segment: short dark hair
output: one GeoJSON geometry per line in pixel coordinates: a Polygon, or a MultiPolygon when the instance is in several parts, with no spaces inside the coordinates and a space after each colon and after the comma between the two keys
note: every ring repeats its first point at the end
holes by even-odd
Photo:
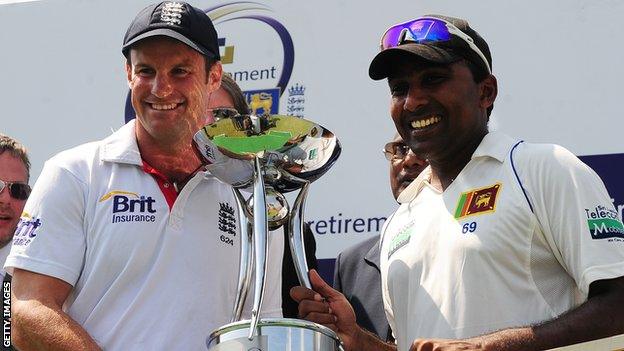
{"type": "Polygon", "coordinates": [[[241,89],[229,73],[224,73],[222,76],[221,86],[231,97],[233,101],[235,108],[239,114],[243,115],[247,115],[250,111],[249,106],[245,97],[241,89]]]}
{"type": "Polygon", "coordinates": [[[26,148],[20,143],[16,140],[6,135],[0,133],[0,154],[3,154],[5,152],[9,152],[12,156],[21,160],[25,167],[27,172],[27,180],[29,179],[30,173],[30,168],[31,164],[28,156],[26,148]]]}
{"type": "Polygon", "coordinates": [[[205,67],[206,77],[208,77],[210,70],[215,63],[219,61],[219,60],[205,56],[204,55],[205,61],[205,67]]]}
{"type": "MultiPolygon", "coordinates": [[[[472,60],[464,59],[464,61],[466,65],[471,72],[474,80],[476,83],[480,83],[487,78],[490,74],[490,73],[485,70],[482,66],[483,65],[478,65],[471,61],[472,60]]],[[[488,119],[493,109],[493,103],[487,110],[488,119]]]]}

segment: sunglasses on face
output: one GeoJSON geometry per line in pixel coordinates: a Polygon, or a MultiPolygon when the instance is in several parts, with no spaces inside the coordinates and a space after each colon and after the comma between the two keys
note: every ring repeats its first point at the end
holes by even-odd
{"type": "Polygon", "coordinates": [[[403,160],[407,155],[410,150],[406,144],[402,142],[388,142],[384,147],[382,151],[385,157],[388,161],[392,161],[403,160]]]}
{"type": "Polygon", "coordinates": [[[24,183],[16,182],[7,182],[0,179],[0,192],[7,188],[11,197],[18,200],[26,200],[30,194],[32,188],[28,184],[24,183]]]}
{"type": "Polygon", "coordinates": [[[491,73],[491,68],[483,52],[475,45],[474,40],[451,23],[441,19],[421,17],[417,19],[395,25],[386,30],[381,39],[380,48],[383,50],[398,46],[407,42],[411,42],[421,44],[450,41],[453,37],[461,39],[468,48],[479,56],[485,65],[489,73],[491,73]]]}
{"type": "Polygon", "coordinates": [[[236,109],[232,108],[227,108],[223,107],[225,108],[217,108],[211,109],[211,111],[216,122],[217,121],[226,118],[231,118],[236,116],[240,114],[239,113],[236,109]]]}

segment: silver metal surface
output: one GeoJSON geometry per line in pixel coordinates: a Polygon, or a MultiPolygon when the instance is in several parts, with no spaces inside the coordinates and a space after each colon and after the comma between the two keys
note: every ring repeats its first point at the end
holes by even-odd
{"type": "Polygon", "coordinates": [[[303,237],[304,223],[303,215],[305,207],[305,200],[306,200],[309,188],[309,182],[305,181],[295,201],[289,223],[289,237],[291,254],[298,278],[301,285],[311,289],[312,287],[308,274],[309,270],[306,259],[305,248],[303,237]]]}
{"type": "Polygon", "coordinates": [[[253,305],[251,313],[251,326],[248,337],[251,340],[257,325],[264,293],[266,270],[266,263],[268,252],[268,245],[267,247],[268,235],[267,210],[266,204],[264,180],[262,174],[262,170],[259,158],[257,156],[254,158],[255,176],[253,190],[253,205],[254,203],[253,219],[254,227],[253,238],[255,265],[255,273],[254,296],[253,305]]]}
{"type": "Polygon", "coordinates": [[[248,209],[245,205],[246,201],[239,189],[233,188],[238,210],[243,215],[239,216],[238,221],[241,233],[241,240],[239,264],[239,274],[237,290],[231,322],[240,321],[244,304],[249,290],[253,268],[253,263],[251,259],[253,252],[252,241],[253,225],[246,219],[252,216],[248,209]]]}
{"type": "MultiPolygon", "coordinates": [[[[260,117],[254,116],[238,116],[230,118],[224,118],[211,124],[207,125],[195,134],[193,143],[201,158],[208,163],[225,156],[237,159],[252,161],[256,155],[260,157],[264,168],[272,169],[267,172],[275,178],[270,180],[265,177],[265,181],[279,192],[284,193],[300,189],[302,184],[293,182],[287,177],[275,176],[275,171],[282,173],[286,172],[298,178],[313,182],[327,172],[337,160],[341,151],[340,143],[334,134],[327,129],[311,121],[293,116],[273,115],[260,117]]],[[[249,185],[242,182],[232,183],[231,178],[239,178],[219,175],[220,179],[227,183],[238,187],[249,185]]]]}
{"type": "Polygon", "coordinates": [[[279,318],[281,319],[262,319],[256,328],[255,339],[249,344],[247,337],[250,325],[250,321],[242,321],[226,325],[212,332],[208,338],[206,343],[210,351],[248,351],[249,349],[261,351],[338,351],[343,350],[342,345],[337,335],[330,329],[312,322],[295,319],[279,318]]]}
{"type": "Polygon", "coordinates": [[[255,270],[253,307],[250,320],[244,328],[235,323],[219,329],[228,333],[217,333],[215,350],[233,350],[233,344],[250,346],[244,350],[262,350],[266,342],[275,350],[336,350],[337,336],[327,328],[321,330],[312,322],[283,319],[267,321],[259,319],[263,299],[268,255],[268,232],[287,224],[292,257],[299,280],[302,285],[310,288],[303,236],[305,203],[310,184],[328,171],[340,155],[341,147],[333,133],[315,123],[298,117],[277,115],[263,116],[239,115],[221,119],[203,128],[194,136],[193,144],[198,154],[212,174],[224,182],[233,186],[238,209],[241,232],[241,253],[238,284],[232,321],[239,321],[250,286],[251,274],[255,270]],[[280,348],[285,344],[279,336],[266,337],[268,331],[276,335],[286,335],[301,341],[299,348],[280,348]],[[295,190],[300,191],[291,210],[283,193],[295,190]],[[229,335],[237,335],[235,339],[244,334],[246,341],[240,339],[220,346],[220,340],[229,335]],[[253,190],[252,196],[246,201],[239,189],[253,190]],[[253,164],[251,175],[246,163],[253,164]],[[227,169],[237,174],[228,174],[227,169]],[[325,329],[331,334],[323,333],[325,329]]]}

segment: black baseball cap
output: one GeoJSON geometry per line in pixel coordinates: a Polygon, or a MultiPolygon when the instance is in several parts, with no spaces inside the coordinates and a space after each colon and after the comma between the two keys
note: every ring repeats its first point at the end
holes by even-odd
{"type": "Polygon", "coordinates": [[[184,43],[208,58],[220,60],[218,40],[216,31],[212,22],[205,12],[184,2],[178,1],[166,1],[151,5],[140,11],[128,28],[123,41],[122,52],[127,59],[131,46],[144,39],[155,36],[166,36],[184,43]]]}
{"type": "Polygon", "coordinates": [[[492,63],[492,59],[488,44],[475,30],[471,28],[466,20],[458,18],[433,14],[420,17],[423,18],[437,18],[450,23],[466,35],[471,38],[474,44],[481,52],[487,61],[487,66],[478,53],[471,49],[466,41],[456,36],[451,36],[451,39],[446,41],[431,41],[416,43],[408,41],[387,49],[383,50],[374,57],[369,67],[369,76],[375,80],[380,80],[388,77],[392,72],[395,66],[397,59],[410,56],[419,58],[431,62],[441,64],[449,64],[462,59],[468,60],[487,73],[491,71],[492,63]]]}

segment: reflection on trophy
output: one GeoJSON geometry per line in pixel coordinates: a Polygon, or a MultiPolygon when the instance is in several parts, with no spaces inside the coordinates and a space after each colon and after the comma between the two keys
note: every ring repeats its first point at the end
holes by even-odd
{"type": "Polygon", "coordinates": [[[268,116],[239,115],[219,120],[201,129],[194,137],[194,145],[203,160],[208,163],[213,163],[217,160],[240,160],[253,165],[253,170],[246,176],[233,177],[212,173],[223,181],[232,185],[237,203],[241,233],[241,251],[238,286],[231,323],[212,332],[207,341],[209,350],[254,350],[258,351],[279,350],[313,350],[325,351],[342,350],[340,340],[332,330],[315,323],[302,320],[282,318],[259,319],[263,298],[266,271],[268,232],[284,225],[288,226],[291,253],[297,274],[301,285],[311,288],[303,241],[304,207],[310,183],[322,176],[336,161],[342,149],[333,133],[317,124],[307,120],[292,116],[272,115],[268,116]],[[250,320],[239,320],[250,288],[252,273],[255,269],[253,305],[250,320]],[[300,190],[291,209],[283,193],[300,190]],[[254,189],[251,197],[247,200],[240,191],[245,188],[254,189]]]}

